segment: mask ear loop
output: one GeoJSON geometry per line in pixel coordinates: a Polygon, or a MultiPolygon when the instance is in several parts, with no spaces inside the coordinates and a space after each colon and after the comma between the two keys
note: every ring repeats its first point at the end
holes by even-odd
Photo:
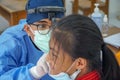
{"type": "MultiPolygon", "coordinates": [[[[70,74],[71,79],[74,80],[75,80],[75,79],[81,71],[82,70],[78,69],[71,75],[70,74]]],[[[75,64],[75,61],[66,72],[68,73],[75,64]]]]}
{"type": "MultiPolygon", "coordinates": [[[[68,69],[66,72],[68,73],[75,64],[75,62],[73,62],[73,63],[68,69]]],[[[77,71],[82,71],[79,69],[77,69],[77,71]]]]}
{"type": "Polygon", "coordinates": [[[68,73],[74,65],[75,63],[74,61],[73,63],[68,69],[66,72],[68,73]]]}
{"type": "Polygon", "coordinates": [[[34,34],[34,32],[30,26],[29,24],[28,26],[29,28],[32,33],[34,34]]]}

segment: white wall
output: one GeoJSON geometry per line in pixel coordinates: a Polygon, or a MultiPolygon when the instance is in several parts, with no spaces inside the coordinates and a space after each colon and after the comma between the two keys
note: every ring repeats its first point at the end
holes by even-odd
{"type": "Polygon", "coordinates": [[[66,11],[66,15],[68,15],[72,14],[72,5],[71,1],[73,0],[65,0],[66,5],[65,3],[66,11]]]}
{"type": "Polygon", "coordinates": [[[112,25],[116,25],[114,26],[120,27],[120,22],[117,18],[118,15],[120,15],[120,0],[110,0],[109,11],[109,23],[112,25]]]}
{"type": "MultiPolygon", "coordinates": [[[[120,12],[120,0],[110,0],[109,11],[110,14],[117,14],[118,12],[120,12]]],[[[120,14],[120,13],[119,13],[120,14]]]]}

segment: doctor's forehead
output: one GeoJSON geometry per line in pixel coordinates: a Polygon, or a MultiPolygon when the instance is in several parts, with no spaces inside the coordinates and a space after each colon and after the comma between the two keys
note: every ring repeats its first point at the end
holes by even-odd
{"type": "Polygon", "coordinates": [[[36,23],[42,23],[51,24],[51,21],[50,20],[46,18],[47,19],[43,19],[34,23],[38,24],[36,23]]]}

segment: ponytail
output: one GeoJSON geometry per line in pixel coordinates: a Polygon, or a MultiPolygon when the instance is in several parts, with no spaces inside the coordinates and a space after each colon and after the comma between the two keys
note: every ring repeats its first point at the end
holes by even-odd
{"type": "Polygon", "coordinates": [[[120,68],[114,55],[112,51],[104,44],[102,48],[103,56],[102,68],[103,76],[103,80],[120,80],[120,68]]]}

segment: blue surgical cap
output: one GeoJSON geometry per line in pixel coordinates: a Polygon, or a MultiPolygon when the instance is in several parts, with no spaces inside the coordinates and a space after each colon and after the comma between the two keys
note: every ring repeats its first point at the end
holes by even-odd
{"type": "MultiPolygon", "coordinates": [[[[28,0],[28,1],[26,5],[26,10],[32,9],[43,6],[54,6],[63,7],[64,6],[63,1],[64,0],[28,0]]],[[[33,23],[41,20],[42,19],[48,18],[48,13],[33,13],[31,14],[27,14],[27,22],[28,24],[32,24],[33,23]]],[[[58,12],[60,13],[56,13],[55,17],[58,18],[60,18],[65,15],[64,14],[63,12],[58,12]]]]}

